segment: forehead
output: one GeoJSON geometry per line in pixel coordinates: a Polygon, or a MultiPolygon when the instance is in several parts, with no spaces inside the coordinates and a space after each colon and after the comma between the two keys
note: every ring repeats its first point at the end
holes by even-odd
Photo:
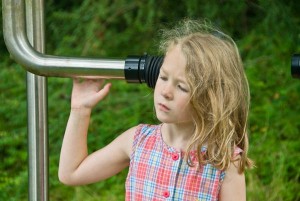
{"type": "Polygon", "coordinates": [[[180,45],[178,45],[170,47],[166,53],[162,67],[162,70],[165,71],[169,72],[170,71],[174,72],[175,71],[182,74],[183,77],[185,74],[185,68],[187,63],[184,55],[181,50],[180,45]]]}

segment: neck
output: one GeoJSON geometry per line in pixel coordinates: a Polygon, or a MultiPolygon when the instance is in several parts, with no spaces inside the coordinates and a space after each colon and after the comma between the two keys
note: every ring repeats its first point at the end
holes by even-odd
{"type": "Polygon", "coordinates": [[[168,123],[162,125],[162,136],[165,143],[174,148],[181,151],[185,151],[192,136],[195,128],[192,122],[187,122],[189,123],[172,124],[168,124],[168,123]]]}

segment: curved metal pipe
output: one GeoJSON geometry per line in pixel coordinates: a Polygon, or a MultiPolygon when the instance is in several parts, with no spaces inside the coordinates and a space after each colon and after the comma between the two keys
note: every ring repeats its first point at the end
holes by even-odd
{"type": "Polygon", "coordinates": [[[8,50],[13,58],[28,71],[37,75],[56,77],[79,77],[102,78],[121,79],[125,79],[124,66],[125,68],[125,60],[109,59],[76,58],[46,55],[38,52],[31,46],[26,35],[25,12],[25,5],[24,0],[3,0],[2,3],[4,39],[8,50]]]}

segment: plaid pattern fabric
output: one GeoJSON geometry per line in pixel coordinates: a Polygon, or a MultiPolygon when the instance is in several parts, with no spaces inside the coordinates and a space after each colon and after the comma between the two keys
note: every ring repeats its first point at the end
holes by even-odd
{"type": "MultiPolygon", "coordinates": [[[[201,166],[196,162],[193,167],[188,166],[182,153],[177,151],[173,148],[164,143],[161,134],[161,125],[140,125],[137,130],[134,138],[133,151],[131,158],[129,170],[126,182],[126,200],[132,200],[136,201],[143,200],[151,200],[155,201],[164,200],[192,201],[196,200],[207,201],[214,201],[218,200],[218,196],[221,184],[225,176],[225,172],[217,169],[209,164],[201,166]]],[[[197,153],[191,153],[193,161],[197,161],[196,154],[197,153]]],[[[203,148],[201,152],[205,152],[205,148],[203,148]]]]}

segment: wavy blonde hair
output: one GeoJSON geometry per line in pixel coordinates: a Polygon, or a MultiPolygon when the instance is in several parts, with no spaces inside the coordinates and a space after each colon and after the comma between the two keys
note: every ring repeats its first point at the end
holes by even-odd
{"type": "Polygon", "coordinates": [[[191,96],[190,103],[193,109],[193,119],[195,126],[193,136],[187,149],[187,159],[190,165],[192,165],[189,154],[191,150],[197,149],[197,156],[200,164],[204,164],[209,163],[222,170],[226,170],[233,160],[234,151],[236,147],[240,147],[243,151],[238,158],[238,169],[241,174],[247,167],[252,167],[252,161],[247,157],[248,151],[248,138],[247,134],[248,128],[248,118],[250,99],[249,87],[247,79],[245,75],[241,58],[237,47],[234,41],[229,36],[214,28],[207,22],[201,22],[187,19],[182,21],[172,29],[162,31],[162,40],[160,46],[160,50],[165,53],[175,45],[179,45],[187,61],[186,74],[189,86],[192,91],[191,96]],[[201,154],[201,147],[207,146],[205,154],[201,154]]]}

